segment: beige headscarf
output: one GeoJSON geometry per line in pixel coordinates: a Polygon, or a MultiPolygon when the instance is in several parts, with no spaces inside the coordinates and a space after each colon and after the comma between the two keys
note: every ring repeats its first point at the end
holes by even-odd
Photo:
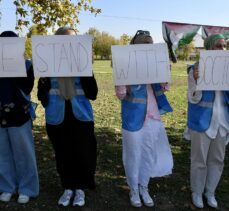
{"type": "MultiPolygon", "coordinates": [[[[65,100],[69,100],[70,99],[74,96],[76,95],[76,93],[74,83],[74,78],[70,77],[59,77],[57,78],[59,86],[60,94],[65,100]]],[[[70,30],[77,32],[74,29],[66,26],[63,27],[61,27],[56,31],[55,35],[67,35],[67,32],[70,30]]]]}

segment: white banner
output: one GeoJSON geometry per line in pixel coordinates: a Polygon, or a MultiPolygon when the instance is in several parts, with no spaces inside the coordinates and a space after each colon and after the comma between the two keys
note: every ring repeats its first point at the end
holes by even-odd
{"type": "Polygon", "coordinates": [[[112,56],[113,76],[113,80],[115,85],[122,85],[141,84],[145,84],[165,82],[170,82],[170,67],[168,51],[167,45],[164,43],[159,44],[140,44],[121,46],[117,45],[112,47],[112,56]]]}
{"type": "Polygon", "coordinates": [[[24,56],[25,48],[25,38],[11,37],[1,37],[0,40],[0,77],[25,77],[27,76],[25,62],[24,56]]]}
{"type": "Polygon", "coordinates": [[[204,51],[200,51],[199,70],[199,77],[197,81],[197,90],[229,90],[229,51],[217,50],[206,50],[204,51]]]}
{"type": "Polygon", "coordinates": [[[74,36],[70,35],[53,35],[47,36],[38,35],[32,36],[32,40],[33,62],[34,72],[35,76],[40,77],[60,77],[83,76],[92,76],[92,40],[91,36],[87,35],[78,35],[74,36]]]}

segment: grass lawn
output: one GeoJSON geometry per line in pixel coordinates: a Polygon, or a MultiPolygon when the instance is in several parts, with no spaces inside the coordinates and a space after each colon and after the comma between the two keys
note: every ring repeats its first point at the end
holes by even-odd
{"type": "MultiPolygon", "coordinates": [[[[44,115],[42,106],[39,104],[37,111],[37,118],[34,122],[34,132],[40,180],[40,194],[38,198],[32,200],[26,205],[17,205],[15,196],[9,203],[0,203],[0,210],[5,211],[21,210],[30,211],[83,210],[87,211],[134,210],[138,209],[130,207],[128,195],[129,191],[126,184],[122,162],[121,130],[120,109],[120,102],[115,96],[112,79],[112,71],[110,65],[110,61],[95,61],[94,66],[94,72],[99,88],[99,93],[96,101],[92,102],[94,110],[96,135],[98,146],[98,153],[96,177],[97,188],[93,191],[86,191],[86,205],[82,208],[73,208],[70,206],[66,208],[58,208],[57,201],[63,190],[62,190],[58,176],[56,172],[54,153],[45,131],[44,115]]],[[[187,100],[186,94],[187,90],[187,85],[186,62],[180,62],[176,64],[172,64],[172,81],[167,96],[175,112],[163,115],[163,121],[167,131],[172,149],[174,160],[174,169],[172,175],[165,177],[151,179],[149,188],[155,202],[155,207],[150,209],[143,206],[140,210],[195,210],[195,208],[191,203],[189,181],[189,168],[190,162],[189,158],[190,148],[190,143],[184,140],[182,136],[186,122],[187,100]]],[[[216,193],[219,202],[220,210],[224,211],[229,210],[229,150],[227,149],[224,172],[216,193]]],[[[36,84],[33,93],[33,98],[36,102],[36,84]]],[[[206,206],[205,210],[212,210],[206,206]]]]}

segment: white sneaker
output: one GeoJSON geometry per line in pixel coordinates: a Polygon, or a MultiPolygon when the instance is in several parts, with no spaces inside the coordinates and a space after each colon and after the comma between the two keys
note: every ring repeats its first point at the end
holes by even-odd
{"type": "Polygon", "coordinates": [[[135,207],[141,207],[142,205],[139,195],[139,190],[137,189],[131,189],[129,194],[130,200],[131,205],[135,207]]]}
{"type": "Polygon", "coordinates": [[[144,205],[148,207],[153,207],[154,205],[154,204],[153,200],[149,194],[148,189],[147,187],[139,185],[139,191],[140,195],[142,198],[144,205]]]}
{"type": "Polygon", "coordinates": [[[204,206],[203,202],[202,195],[198,194],[194,192],[192,194],[192,203],[198,208],[203,208],[204,206]]]}
{"type": "Polygon", "coordinates": [[[207,204],[211,207],[213,208],[217,208],[218,206],[218,204],[216,200],[214,195],[210,194],[212,195],[205,193],[204,195],[207,200],[207,204]]]}
{"type": "Polygon", "coordinates": [[[73,191],[69,189],[66,189],[61,197],[59,198],[58,205],[67,206],[70,204],[70,201],[73,195],[73,191]]]}
{"type": "Polygon", "coordinates": [[[85,205],[85,195],[84,191],[80,189],[76,189],[75,191],[75,195],[73,203],[73,206],[80,206],[80,207],[85,205]]]}
{"type": "Polygon", "coordinates": [[[4,192],[0,195],[0,201],[5,202],[9,202],[12,196],[12,193],[4,192]]]}
{"type": "Polygon", "coordinates": [[[21,204],[24,204],[29,202],[30,198],[29,196],[23,194],[19,194],[19,196],[17,202],[21,204]]]}

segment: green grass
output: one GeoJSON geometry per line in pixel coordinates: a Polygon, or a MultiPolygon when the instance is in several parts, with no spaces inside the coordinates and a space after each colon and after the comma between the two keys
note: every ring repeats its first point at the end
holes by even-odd
{"type": "MultiPolygon", "coordinates": [[[[92,102],[94,110],[96,136],[98,144],[98,152],[96,178],[97,187],[95,191],[86,191],[86,206],[78,210],[92,211],[96,210],[100,211],[115,210],[136,210],[129,205],[128,188],[126,184],[122,161],[121,131],[120,104],[119,100],[116,98],[112,78],[112,70],[110,66],[110,61],[95,61],[94,66],[94,72],[99,88],[99,93],[96,101],[92,102]]],[[[186,62],[180,62],[176,64],[172,64],[172,79],[167,96],[175,112],[164,115],[162,118],[168,134],[174,158],[174,169],[172,175],[165,177],[151,179],[149,188],[156,204],[154,210],[195,210],[190,200],[189,173],[189,167],[190,163],[189,159],[190,147],[190,143],[184,140],[182,134],[184,130],[186,123],[187,99],[186,95],[187,91],[187,85],[186,62]]],[[[15,198],[8,204],[0,203],[0,210],[17,210],[36,211],[75,210],[78,208],[59,208],[57,205],[58,198],[62,192],[62,190],[55,166],[55,160],[52,148],[45,131],[44,115],[43,108],[39,105],[37,111],[37,118],[34,122],[34,132],[40,179],[40,196],[32,200],[29,204],[22,206],[17,204],[15,198]]],[[[229,210],[229,153],[227,150],[224,172],[216,193],[219,200],[220,210],[229,210]]],[[[33,93],[33,100],[37,102],[36,95],[36,84],[33,93]]],[[[143,206],[140,210],[153,210],[143,206]]],[[[204,210],[210,210],[207,206],[204,210]]]]}

